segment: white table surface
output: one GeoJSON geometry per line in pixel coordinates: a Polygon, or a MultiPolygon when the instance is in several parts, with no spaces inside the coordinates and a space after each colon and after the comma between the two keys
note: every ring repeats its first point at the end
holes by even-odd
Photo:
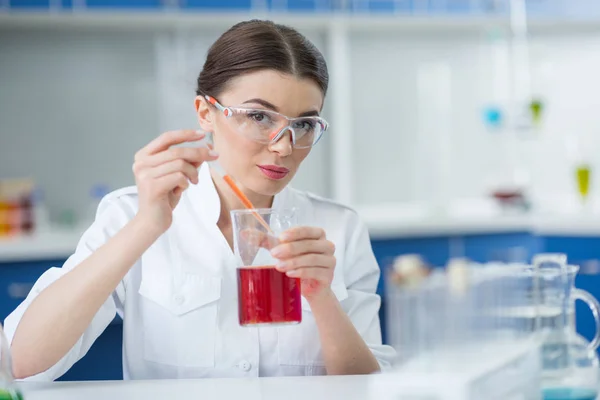
{"type": "Polygon", "coordinates": [[[237,379],[233,378],[185,380],[121,381],[32,383],[19,383],[26,400],[150,400],[174,399],[181,400],[191,399],[212,400],[326,400],[364,400],[369,398],[369,388],[370,376],[320,376],[318,377],[290,377],[237,379]]]}

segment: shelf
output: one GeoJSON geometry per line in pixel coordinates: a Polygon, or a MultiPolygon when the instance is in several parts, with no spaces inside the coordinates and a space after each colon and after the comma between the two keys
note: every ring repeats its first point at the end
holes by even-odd
{"type": "MultiPolygon", "coordinates": [[[[466,216],[432,215],[416,208],[397,208],[390,207],[358,208],[359,214],[368,227],[372,239],[377,240],[392,238],[396,239],[403,238],[467,235],[527,232],[538,235],[559,236],[600,236],[600,215],[587,216],[583,215],[526,215],[466,216]]],[[[61,259],[67,259],[74,251],[81,236],[82,231],[56,230],[27,237],[0,239],[0,263],[9,262],[61,259]]]]}
{"type": "Polygon", "coordinates": [[[403,207],[382,205],[375,207],[358,207],[357,211],[369,229],[371,239],[380,239],[447,236],[526,232],[536,235],[559,236],[600,236],[600,214],[566,214],[562,215],[538,214],[488,214],[484,213],[476,214],[461,214],[437,213],[417,206],[413,207],[407,206],[403,207]]]}
{"type": "MultiPolygon", "coordinates": [[[[154,10],[144,11],[85,10],[77,12],[62,10],[60,11],[22,11],[0,12],[0,29],[50,29],[61,30],[84,29],[115,29],[129,31],[143,30],[214,29],[224,29],[242,20],[253,18],[269,19],[301,29],[326,30],[334,23],[345,25],[350,31],[361,32],[386,32],[390,31],[424,33],[449,32],[454,33],[480,33],[499,28],[508,29],[509,25],[507,18],[495,16],[470,16],[464,15],[450,16],[365,13],[348,14],[329,12],[266,12],[253,11],[209,12],[191,11],[187,12],[154,10]]],[[[540,19],[530,21],[530,32],[559,32],[600,31],[600,20],[567,20],[551,18],[540,19]]]]}
{"type": "Polygon", "coordinates": [[[172,12],[150,11],[146,12],[132,11],[94,11],[79,12],[20,12],[0,13],[0,29],[54,29],[58,30],[81,29],[116,29],[129,31],[144,30],[213,29],[224,29],[242,20],[253,18],[267,18],[276,20],[281,23],[292,25],[300,29],[325,29],[331,19],[330,15],[298,14],[290,15],[290,14],[234,12],[213,12],[209,13],[189,12],[172,12]]]}
{"type": "Polygon", "coordinates": [[[9,238],[0,238],[0,263],[6,262],[10,262],[63,259],[68,258],[74,251],[82,234],[80,230],[54,230],[29,236],[9,238]]]}

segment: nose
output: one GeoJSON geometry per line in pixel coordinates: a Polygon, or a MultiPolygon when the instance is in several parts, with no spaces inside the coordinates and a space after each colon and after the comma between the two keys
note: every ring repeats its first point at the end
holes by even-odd
{"type": "Polygon", "coordinates": [[[293,142],[292,138],[293,132],[290,128],[285,128],[285,131],[281,135],[278,140],[269,144],[269,150],[278,153],[282,157],[288,156],[292,153],[293,149],[293,142]]]}

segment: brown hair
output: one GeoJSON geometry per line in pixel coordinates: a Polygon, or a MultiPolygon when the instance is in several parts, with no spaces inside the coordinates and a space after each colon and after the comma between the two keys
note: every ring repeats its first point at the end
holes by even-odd
{"type": "Polygon", "coordinates": [[[272,70],[293,75],[300,78],[307,78],[313,80],[320,88],[324,96],[327,91],[329,78],[325,59],[319,50],[304,36],[294,29],[271,21],[251,20],[236,24],[223,34],[219,38],[209,49],[206,61],[197,81],[196,95],[209,95],[216,98],[225,90],[228,83],[231,79],[244,74],[261,70],[272,70]]]}

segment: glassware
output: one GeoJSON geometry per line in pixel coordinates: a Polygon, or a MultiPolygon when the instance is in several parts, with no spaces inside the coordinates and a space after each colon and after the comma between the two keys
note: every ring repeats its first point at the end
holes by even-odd
{"type": "MultiPolygon", "coordinates": [[[[540,382],[541,360],[539,335],[514,324],[502,324],[504,307],[522,298],[517,304],[529,305],[527,298],[528,288],[523,284],[519,269],[515,272],[500,262],[484,266],[463,259],[455,259],[445,268],[436,268],[413,284],[407,286],[404,280],[385,279],[387,342],[396,349],[398,357],[391,370],[374,378],[372,385],[372,398],[384,400],[401,399],[476,400],[541,399],[540,382]]],[[[397,273],[396,265],[390,265],[387,272],[393,276],[397,273]]]]}
{"type": "Polygon", "coordinates": [[[600,342],[600,321],[599,317],[600,303],[588,292],[575,288],[575,279],[580,266],[568,265],[566,254],[540,254],[533,258],[533,270],[538,285],[539,301],[533,322],[535,326],[543,334],[542,357],[542,387],[545,400],[559,399],[564,400],[595,400],[598,394],[599,362],[596,350],[600,342]],[[591,343],[576,332],[575,321],[575,300],[582,300],[591,308],[596,324],[596,333],[591,343]]]}
{"type": "Polygon", "coordinates": [[[242,107],[226,107],[222,105],[215,99],[209,96],[205,96],[206,100],[223,113],[226,118],[230,121],[237,132],[252,140],[265,144],[273,143],[277,141],[285,134],[289,131],[291,135],[292,144],[294,148],[309,148],[317,144],[317,143],[328,128],[328,123],[322,118],[318,116],[294,117],[289,117],[271,110],[242,107]]]}
{"type": "Polygon", "coordinates": [[[276,325],[296,324],[301,322],[302,318],[301,293],[301,282],[299,278],[291,278],[275,268],[276,259],[271,256],[270,249],[279,244],[278,238],[281,233],[295,225],[295,210],[255,209],[231,211],[233,224],[234,246],[234,252],[238,262],[237,274],[238,290],[238,308],[239,322],[241,326],[276,325]]]}
{"type": "Polygon", "coordinates": [[[577,185],[578,191],[581,198],[584,203],[587,199],[589,194],[590,186],[591,168],[589,164],[585,163],[582,163],[576,166],[576,173],[577,185]]]}
{"type": "Polygon", "coordinates": [[[505,269],[516,276],[515,285],[525,290],[524,295],[507,297],[496,303],[501,318],[499,324],[502,328],[534,333],[540,339],[541,387],[544,400],[595,400],[598,393],[599,362],[596,350],[600,342],[599,317],[600,303],[589,293],[574,287],[576,276],[580,267],[568,264],[565,254],[539,254],[534,257],[531,265],[522,263],[500,264],[500,268],[505,269]],[[596,335],[591,343],[576,332],[575,315],[575,300],[582,300],[590,307],[596,322],[596,335]]]}

